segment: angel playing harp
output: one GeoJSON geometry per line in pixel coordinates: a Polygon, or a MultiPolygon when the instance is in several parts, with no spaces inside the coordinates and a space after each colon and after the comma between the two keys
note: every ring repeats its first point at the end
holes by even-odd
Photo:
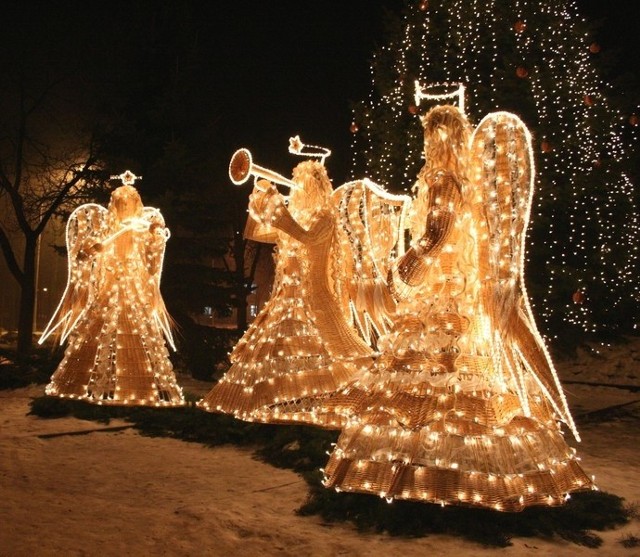
{"type": "Polygon", "coordinates": [[[291,180],[253,164],[247,150],[239,150],[232,159],[230,175],[234,183],[242,183],[251,173],[259,178],[250,197],[248,223],[244,236],[260,241],[275,243],[275,278],[270,298],[230,354],[231,367],[214,387],[197,405],[204,410],[228,413],[247,421],[314,424],[322,427],[339,428],[341,424],[334,416],[318,412],[316,401],[349,383],[358,372],[371,363],[373,351],[349,323],[338,300],[335,288],[339,265],[336,259],[337,226],[336,213],[331,200],[332,186],[323,162],[329,151],[302,144],[297,137],[291,139],[290,152],[310,158],[295,166],[291,180]],[[290,187],[288,197],[279,193],[275,183],[290,187]]]}
{"type": "Polygon", "coordinates": [[[66,230],[69,270],[67,286],[60,302],[39,342],[43,342],[52,334],[58,335],[61,343],[68,342],[64,356],[46,388],[46,394],[80,399],[97,404],[175,406],[184,404],[182,389],[177,385],[165,340],[174,348],[170,319],[160,292],[160,282],[165,246],[170,233],[159,210],[144,206],[137,190],[133,187],[134,175],[128,172],[120,176],[124,184],[113,191],[107,208],[91,203],[80,206],[70,215],[66,230]]]}
{"type": "Polygon", "coordinates": [[[569,492],[593,488],[592,479],[586,475],[560,429],[563,422],[579,440],[563,391],[530,309],[523,278],[524,242],[532,203],[534,171],[530,135],[516,115],[502,112],[489,114],[473,132],[462,112],[454,106],[442,105],[432,108],[423,119],[426,163],[418,175],[411,217],[411,246],[389,269],[389,285],[398,303],[392,330],[377,342],[381,355],[365,373],[331,400],[350,416],[325,469],[325,485],[339,490],[372,493],[386,497],[444,504],[473,505],[514,512],[530,505],[561,505],[569,492]]]}

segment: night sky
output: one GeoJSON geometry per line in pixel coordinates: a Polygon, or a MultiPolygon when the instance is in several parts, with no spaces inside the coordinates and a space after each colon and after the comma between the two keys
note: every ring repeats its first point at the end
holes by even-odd
{"type": "MultiPolygon", "coordinates": [[[[299,159],[287,153],[288,137],[299,134],[305,142],[330,147],[334,152],[326,163],[335,188],[349,179],[351,102],[367,98],[371,85],[369,64],[373,50],[384,41],[383,22],[385,9],[398,9],[404,0],[327,0],[319,2],[283,0],[261,1],[114,0],[99,2],[72,0],[41,2],[33,0],[12,0],[5,2],[0,20],[0,67],[30,66],[20,59],[23,52],[55,65],[65,61],[112,84],[126,78],[132,60],[140,59],[159,26],[157,16],[168,7],[184,6],[191,17],[189,32],[201,55],[199,100],[190,109],[199,112],[213,133],[199,146],[220,163],[209,178],[212,185],[231,186],[226,170],[230,156],[238,147],[248,147],[253,153],[255,162],[289,177],[299,159]]],[[[613,76],[628,75],[638,85],[637,65],[640,58],[640,37],[635,0],[577,0],[583,15],[600,26],[596,37],[602,46],[602,53],[614,60],[613,76]]],[[[0,327],[11,321],[4,310],[8,300],[17,303],[17,284],[9,277],[4,259],[0,257],[1,298],[0,327]]],[[[42,275],[40,284],[55,292],[64,284],[66,269],[64,260],[51,254],[53,271],[42,275]]],[[[74,90],[79,105],[96,94],[80,80],[74,90]]],[[[43,319],[47,318],[57,295],[41,301],[43,319]]],[[[7,117],[7,105],[0,103],[0,117],[7,117]]],[[[146,169],[136,167],[135,155],[130,168],[139,173],[146,169]]],[[[166,79],[172,79],[168,65],[166,79]]]]}
{"type": "MultiPolygon", "coordinates": [[[[95,63],[94,72],[100,72],[101,64],[108,64],[111,70],[128,57],[117,49],[131,41],[121,41],[123,34],[150,35],[155,22],[145,14],[159,11],[157,6],[187,5],[195,32],[194,42],[202,55],[202,80],[203,118],[210,119],[216,140],[211,149],[226,162],[235,149],[246,146],[252,150],[256,162],[288,176],[298,160],[287,153],[288,137],[299,134],[307,143],[325,145],[334,151],[327,163],[335,187],[348,179],[350,132],[350,101],[366,98],[370,89],[369,61],[374,47],[383,42],[383,17],[385,10],[398,9],[403,0],[254,1],[128,2],[80,2],[72,0],[42,3],[29,0],[11,2],[4,14],[2,25],[10,27],[13,33],[34,35],[34,50],[44,45],[38,38],[38,29],[45,29],[54,37],[71,37],[75,52],[86,57],[82,63],[87,66],[95,63]]],[[[634,0],[613,1],[577,0],[584,16],[600,24],[598,36],[604,52],[615,53],[619,72],[634,72],[640,52],[634,0]]],[[[2,32],[0,42],[12,40],[12,35],[2,32]]],[[[211,179],[227,180],[224,174],[211,179]]]]}
{"type": "MultiPolygon", "coordinates": [[[[326,162],[335,187],[349,178],[351,101],[367,98],[371,85],[369,62],[376,45],[384,44],[384,14],[386,10],[397,10],[405,3],[401,0],[332,0],[321,2],[280,0],[272,2],[226,2],[222,8],[211,7],[206,19],[210,22],[219,21],[215,32],[205,34],[206,49],[211,53],[211,72],[216,76],[215,87],[220,87],[221,111],[228,135],[229,152],[240,146],[249,146],[259,164],[270,166],[288,176],[296,161],[286,152],[289,136],[299,134],[305,142],[331,147],[333,154],[326,162]]],[[[640,55],[640,39],[637,27],[637,0],[618,0],[611,2],[596,0],[577,0],[582,14],[597,26],[597,37],[603,48],[603,55],[608,55],[617,63],[616,75],[635,71],[640,55]]]]}
{"type": "Polygon", "coordinates": [[[369,63],[373,49],[382,35],[384,10],[401,6],[400,0],[381,0],[377,2],[358,0],[337,0],[321,2],[279,0],[272,2],[249,2],[225,3],[221,9],[211,7],[209,21],[221,21],[215,32],[205,33],[203,46],[212,55],[209,61],[221,107],[222,122],[228,135],[229,154],[238,147],[250,147],[258,164],[271,167],[288,177],[298,160],[287,152],[289,137],[299,134],[304,142],[332,148],[332,154],[326,163],[335,187],[348,179],[351,112],[348,103],[367,97],[370,87],[369,63]]]}
{"type": "MultiPolygon", "coordinates": [[[[282,0],[270,1],[146,0],[95,2],[72,0],[44,3],[33,0],[15,0],[9,2],[0,21],[0,49],[9,41],[14,52],[20,52],[15,43],[24,42],[31,55],[54,58],[75,58],[82,70],[111,82],[121,78],[146,55],[142,51],[156,41],[153,48],[160,51],[168,27],[180,30],[180,25],[167,20],[166,14],[176,10],[188,20],[188,37],[175,40],[198,49],[200,98],[197,102],[202,108],[202,117],[214,130],[211,148],[223,158],[225,170],[231,154],[239,147],[250,147],[258,164],[270,166],[289,177],[298,159],[287,152],[289,137],[298,134],[309,144],[319,144],[330,148],[334,151],[327,164],[334,183],[344,181],[348,167],[351,117],[348,102],[366,97],[370,87],[369,59],[381,35],[384,9],[401,6],[401,0],[332,0],[321,2],[282,0]]],[[[168,63],[166,79],[171,81],[173,68],[168,63]]],[[[226,174],[211,179],[228,181],[226,174]]]]}
{"type": "MultiPolygon", "coordinates": [[[[218,21],[221,25],[213,24],[217,31],[204,35],[216,88],[220,86],[221,112],[228,136],[229,153],[239,146],[249,146],[257,163],[271,167],[288,176],[296,161],[286,152],[289,136],[299,134],[305,142],[331,147],[333,154],[326,162],[335,187],[348,179],[351,134],[349,127],[351,121],[350,102],[367,98],[371,85],[369,62],[376,45],[384,44],[384,10],[397,10],[405,3],[401,0],[332,0],[321,2],[279,0],[272,2],[235,2],[209,8],[208,23],[218,21]]],[[[577,0],[582,14],[597,25],[597,36],[604,52],[617,62],[616,75],[634,71],[640,56],[640,40],[637,28],[637,0],[618,0],[611,2],[596,0],[577,0]]]]}

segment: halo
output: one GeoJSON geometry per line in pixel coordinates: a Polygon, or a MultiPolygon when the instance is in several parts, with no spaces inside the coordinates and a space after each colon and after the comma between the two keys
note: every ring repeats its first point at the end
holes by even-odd
{"type": "Polygon", "coordinates": [[[111,175],[110,178],[111,180],[120,179],[123,185],[128,185],[133,186],[136,180],[142,179],[142,176],[137,176],[132,172],[128,170],[119,175],[111,175]]]}
{"type": "Polygon", "coordinates": [[[289,138],[289,152],[295,155],[300,156],[319,158],[321,164],[324,164],[324,160],[331,154],[331,150],[320,146],[304,144],[298,135],[294,137],[289,138]]]}
{"type": "Polygon", "coordinates": [[[422,99],[439,101],[446,100],[452,100],[457,99],[456,105],[463,114],[465,113],[465,87],[463,83],[457,82],[450,83],[448,82],[428,84],[423,88],[417,80],[415,82],[415,94],[414,96],[416,105],[419,105],[422,99]]]}

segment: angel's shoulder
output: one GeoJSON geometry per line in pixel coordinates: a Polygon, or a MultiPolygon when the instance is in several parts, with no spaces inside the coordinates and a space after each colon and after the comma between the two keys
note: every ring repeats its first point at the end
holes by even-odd
{"type": "Polygon", "coordinates": [[[434,172],[429,179],[428,188],[430,195],[450,200],[460,197],[462,190],[462,185],[461,183],[454,173],[446,169],[441,169],[434,172]]]}
{"type": "Polygon", "coordinates": [[[96,217],[100,217],[104,216],[108,212],[106,208],[101,205],[94,203],[86,203],[77,207],[73,210],[69,216],[69,221],[76,220],[91,220],[96,217]]]}

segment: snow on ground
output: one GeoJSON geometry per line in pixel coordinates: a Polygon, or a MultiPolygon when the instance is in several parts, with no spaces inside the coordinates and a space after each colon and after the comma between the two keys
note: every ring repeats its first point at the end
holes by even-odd
{"type": "MultiPolygon", "coordinates": [[[[301,517],[294,512],[306,500],[307,484],[294,472],[273,467],[253,458],[251,449],[226,446],[211,448],[174,439],[143,437],[125,423],[114,419],[107,425],[70,418],[47,420],[28,415],[30,399],[43,395],[43,386],[0,391],[0,556],[196,556],[376,556],[380,555],[481,556],[499,554],[509,557],[529,555],[561,557],[591,555],[640,556],[640,548],[625,549],[618,541],[626,535],[640,536],[640,521],[600,534],[605,543],[598,549],[589,549],[561,540],[514,538],[513,546],[503,549],[488,548],[447,535],[409,539],[359,532],[349,524],[327,524],[317,517],[301,517]]],[[[597,358],[583,351],[577,360],[559,362],[558,367],[565,383],[569,402],[578,420],[588,412],[640,401],[640,391],[594,384],[640,385],[637,370],[640,342],[604,349],[597,358]]],[[[587,473],[593,474],[602,490],[624,497],[629,503],[640,502],[640,455],[636,420],[596,420],[584,422],[580,428],[583,440],[577,447],[587,473]]],[[[185,389],[200,395],[211,385],[179,377],[185,389]]]]}

